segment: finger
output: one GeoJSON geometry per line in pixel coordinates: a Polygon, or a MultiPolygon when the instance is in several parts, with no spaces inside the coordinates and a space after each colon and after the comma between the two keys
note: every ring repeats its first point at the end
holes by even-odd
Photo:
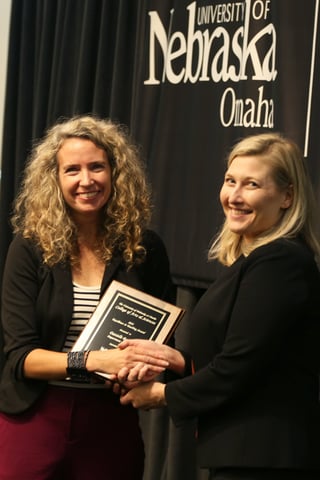
{"type": "Polygon", "coordinates": [[[140,385],[140,382],[138,381],[127,381],[123,384],[121,384],[122,389],[126,392],[131,390],[135,388],[140,385]]]}
{"type": "Polygon", "coordinates": [[[122,341],[119,345],[124,346],[122,345],[129,346],[138,346],[152,348],[153,345],[159,345],[161,344],[156,344],[154,341],[145,339],[140,339],[137,338],[133,339],[126,339],[122,341]]]}
{"type": "Polygon", "coordinates": [[[147,365],[147,367],[150,371],[154,371],[153,372],[158,374],[161,373],[167,369],[164,367],[159,367],[152,365],[147,365]]]}
{"type": "Polygon", "coordinates": [[[126,356],[124,360],[127,365],[132,367],[136,365],[138,363],[150,364],[151,365],[155,368],[164,368],[164,369],[169,367],[169,363],[166,359],[162,357],[143,354],[140,353],[140,352],[135,351],[131,352],[130,353],[130,354],[126,356]]]}
{"type": "Polygon", "coordinates": [[[121,395],[122,389],[122,388],[118,382],[115,382],[113,385],[113,393],[117,395],[121,395]]]}
{"type": "Polygon", "coordinates": [[[127,339],[123,341],[117,346],[121,349],[124,349],[130,346],[136,346],[139,341],[140,340],[129,340],[127,339]]]}
{"type": "Polygon", "coordinates": [[[138,363],[137,365],[130,370],[127,376],[127,379],[129,382],[133,382],[138,380],[139,379],[139,375],[140,369],[141,369],[145,366],[144,365],[143,363],[138,363]]]}
{"type": "Polygon", "coordinates": [[[120,369],[117,376],[118,382],[122,384],[126,382],[127,380],[128,375],[130,371],[128,367],[124,367],[120,369]]]}
{"type": "Polygon", "coordinates": [[[115,383],[108,380],[106,380],[105,383],[105,387],[106,389],[110,389],[113,388],[114,384],[115,383]]]}
{"type": "Polygon", "coordinates": [[[128,392],[128,390],[124,388],[121,388],[121,392],[120,395],[123,396],[128,392]]]}
{"type": "Polygon", "coordinates": [[[146,363],[153,366],[155,368],[165,368],[169,367],[169,361],[164,358],[149,356],[148,356],[144,358],[143,363],[146,363]]]}
{"type": "Polygon", "coordinates": [[[169,364],[166,351],[160,348],[159,345],[152,342],[147,343],[148,342],[144,340],[125,340],[119,345],[119,349],[123,350],[127,350],[127,354],[133,358],[136,356],[140,357],[139,360],[144,361],[150,363],[156,363],[160,365],[166,366],[169,364]],[[142,342],[147,342],[143,344],[142,342]]]}
{"type": "Polygon", "coordinates": [[[169,362],[168,361],[163,355],[159,354],[152,355],[148,354],[150,355],[144,355],[143,358],[142,362],[146,364],[149,364],[154,366],[167,368],[169,366],[169,362]]]}
{"type": "Polygon", "coordinates": [[[141,363],[138,363],[136,366],[131,369],[130,370],[127,376],[126,380],[130,382],[143,381],[141,380],[147,381],[148,378],[153,378],[161,373],[166,369],[163,368],[155,367],[141,363]]]}
{"type": "Polygon", "coordinates": [[[139,369],[138,374],[137,380],[143,380],[147,375],[148,377],[149,369],[149,365],[144,365],[139,369]]]}
{"type": "Polygon", "coordinates": [[[124,393],[122,391],[120,398],[120,403],[123,405],[127,405],[131,403],[131,396],[130,398],[131,391],[124,393]]]}

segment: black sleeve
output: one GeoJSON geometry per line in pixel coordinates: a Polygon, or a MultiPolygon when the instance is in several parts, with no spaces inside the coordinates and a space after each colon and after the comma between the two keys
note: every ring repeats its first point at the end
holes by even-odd
{"type": "Polygon", "coordinates": [[[6,361],[10,363],[10,368],[18,378],[22,378],[22,368],[24,359],[29,351],[40,346],[40,340],[37,332],[35,306],[38,293],[38,267],[39,263],[37,258],[36,251],[31,247],[31,243],[17,236],[12,242],[9,248],[4,271],[2,291],[2,310],[1,314],[4,339],[5,343],[4,352],[6,356],[6,361]]]}

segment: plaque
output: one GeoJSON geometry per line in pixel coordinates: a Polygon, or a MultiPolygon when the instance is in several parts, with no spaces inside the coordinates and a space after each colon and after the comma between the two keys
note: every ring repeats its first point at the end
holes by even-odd
{"type": "MultiPolygon", "coordinates": [[[[143,339],[152,340],[159,343],[166,343],[174,332],[185,312],[184,309],[136,289],[120,282],[113,280],[99,302],[95,310],[72,348],[72,351],[109,349],[116,348],[124,339],[143,339]]],[[[107,373],[101,375],[108,377],[107,373]]]]}

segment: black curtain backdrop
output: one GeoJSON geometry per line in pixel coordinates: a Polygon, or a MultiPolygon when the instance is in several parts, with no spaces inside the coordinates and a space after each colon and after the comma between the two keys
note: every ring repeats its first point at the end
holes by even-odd
{"type": "MultiPolygon", "coordinates": [[[[231,145],[243,136],[264,131],[279,131],[293,138],[304,152],[313,180],[317,197],[320,203],[319,119],[320,86],[318,0],[242,0],[238,1],[186,0],[13,0],[10,36],[3,141],[0,214],[1,220],[0,253],[0,279],[8,246],[12,236],[9,221],[12,202],[19,186],[22,171],[33,141],[42,136],[46,128],[59,118],[81,113],[95,113],[126,124],[141,147],[154,193],[154,227],[165,241],[170,257],[173,278],[178,287],[177,303],[188,308],[188,314],[177,331],[176,340],[179,347],[189,349],[188,324],[191,311],[198,298],[215,276],[215,265],[206,261],[207,249],[222,220],[222,213],[218,203],[219,191],[225,168],[225,158],[231,145]]],[[[196,467],[193,422],[180,429],[175,429],[164,411],[142,414],[141,419],[147,447],[145,480],[168,480],[206,478],[196,467]]]]}

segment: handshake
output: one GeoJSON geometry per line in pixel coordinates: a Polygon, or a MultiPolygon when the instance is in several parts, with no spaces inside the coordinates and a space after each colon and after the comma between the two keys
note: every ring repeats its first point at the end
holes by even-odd
{"type": "Polygon", "coordinates": [[[177,350],[167,345],[148,340],[135,339],[137,340],[126,340],[119,344],[115,349],[91,351],[87,358],[86,367],[89,372],[95,372],[108,373],[108,378],[105,385],[113,389],[114,393],[119,394],[121,403],[126,404],[131,403],[134,407],[147,409],[159,407],[165,405],[165,384],[155,381],[156,377],[161,373],[167,369],[172,371],[179,375],[183,375],[185,370],[185,360],[183,355],[177,350]]]}

